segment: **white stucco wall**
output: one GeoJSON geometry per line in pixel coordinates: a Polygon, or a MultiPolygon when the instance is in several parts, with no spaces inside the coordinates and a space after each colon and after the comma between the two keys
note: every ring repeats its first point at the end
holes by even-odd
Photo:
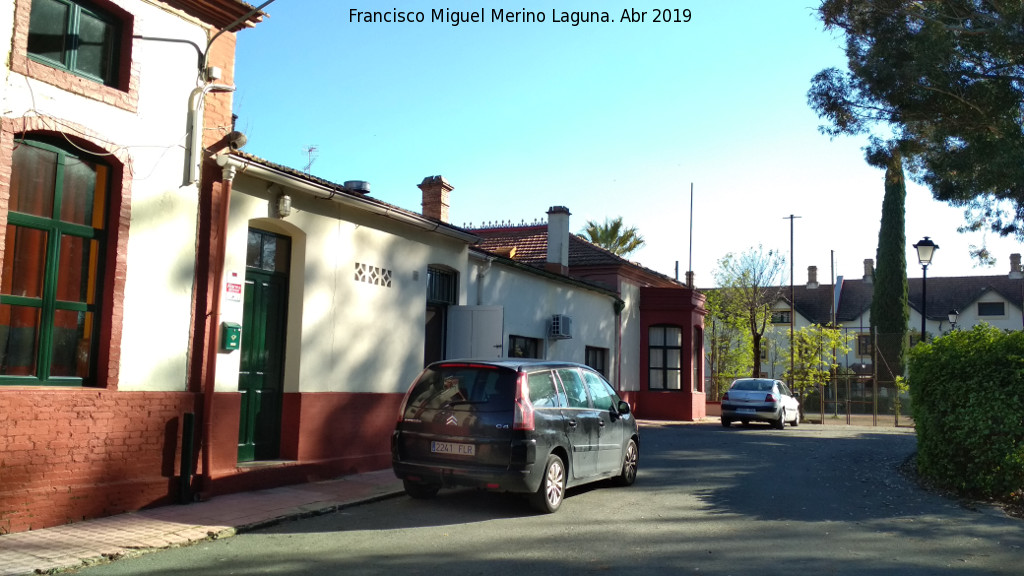
{"type": "MultiPolygon", "coordinates": [[[[608,374],[616,374],[616,346],[617,320],[613,310],[614,298],[610,295],[502,264],[496,261],[482,279],[482,306],[504,306],[504,322],[502,338],[504,357],[508,357],[509,335],[540,339],[543,347],[541,351],[543,358],[584,363],[586,346],[608,349],[608,374]],[[555,314],[564,314],[572,319],[572,339],[549,339],[551,317],[555,314]]],[[[476,294],[470,289],[474,305],[476,294]]],[[[470,272],[476,277],[475,265],[470,272]]]]}
{"type": "MultiPolygon", "coordinates": [[[[125,152],[131,177],[131,218],[128,245],[119,389],[124,390],[185,390],[194,270],[198,190],[193,186],[181,187],[185,160],[183,147],[189,93],[197,84],[196,50],[185,44],[136,40],[132,56],[140,75],[137,114],[91,99],[70,94],[54,86],[8,71],[2,91],[2,113],[8,117],[44,115],[84,127],[125,152]]],[[[181,39],[205,46],[207,34],[199,25],[152,4],[141,2],[119,3],[135,14],[134,35],[181,39]]],[[[10,59],[13,1],[0,10],[0,25],[7,33],[3,41],[6,57],[10,59]]]]}
{"type": "MultiPolygon", "coordinates": [[[[293,213],[285,219],[268,219],[266,183],[241,175],[234,180],[229,223],[226,269],[241,272],[244,277],[247,230],[249,226],[293,237],[293,249],[285,372],[285,392],[347,392],[402,393],[422,368],[424,350],[427,266],[437,265],[465,271],[468,252],[465,243],[416,229],[379,216],[365,216],[328,200],[316,199],[291,190],[293,213]],[[390,272],[391,287],[356,280],[356,263],[390,272]]],[[[237,390],[239,354],[220,353],[217,364],[217,390],[237,390]]],[[[241,321],[241,306],[225,309],[223,320],[241,321]]],[[[466,285],[460,281],[460,301],[466,301],[466,285]]]]}

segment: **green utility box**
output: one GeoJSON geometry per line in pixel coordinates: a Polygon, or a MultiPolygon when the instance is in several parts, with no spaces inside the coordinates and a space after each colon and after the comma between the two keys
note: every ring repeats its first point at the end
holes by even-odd
{"type": "Polygon", "coordinates": [[[221,349],[225,351],[231,351],[240,349],[241,337],[241,325],[234,322],[222,322],[221,327],[221,349]]]}

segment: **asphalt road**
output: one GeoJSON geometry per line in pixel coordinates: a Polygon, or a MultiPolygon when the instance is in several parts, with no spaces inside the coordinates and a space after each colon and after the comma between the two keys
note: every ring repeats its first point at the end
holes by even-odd
{"type": "Polygon", "coordinates": [[[571,491],[558,514],[537,515],[518,497],[465,490],[442,491],[435,501],[414,501],[404,496],[186,548],[163,551],[78,571],[88,575],[253,574],[440,575],[685,574],[740,575],[1024,575],[1024,523],[991,506],[965,505],[919,488],[898,469],[914,453],[916,440],[911,429],[803,426],[777,431],[764,426],[722,428],[717,424],[643,426],[641,433],[641,464],[637,483],[629,489],[599,485],[571,491]]]}

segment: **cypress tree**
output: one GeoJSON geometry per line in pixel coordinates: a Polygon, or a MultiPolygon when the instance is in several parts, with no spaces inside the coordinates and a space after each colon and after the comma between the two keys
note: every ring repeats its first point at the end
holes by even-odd
{"type": "Polygon", "coordinates": [[[905,202],[906,190],[902,156],[898,150],[892,149],[884,160],[885,170],[885,187],[876,258],[870,319],[870,323],[876,335],[877,359],[877,373],[881,382],[891,382],[904,374],[907,326],[909,319],[908,292],[906,270],[905,202]]]}

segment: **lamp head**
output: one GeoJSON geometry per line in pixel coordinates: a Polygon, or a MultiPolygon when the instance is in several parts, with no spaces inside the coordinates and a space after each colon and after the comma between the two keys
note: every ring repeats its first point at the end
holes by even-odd
{"type": "Polygon", "coordinates": [[[919,261],[922,266],[927,266],[931,263],[935,250],[940,247],[928,238],[926,235],[925,237],[913,246],[917,251],[919,261]]]}

